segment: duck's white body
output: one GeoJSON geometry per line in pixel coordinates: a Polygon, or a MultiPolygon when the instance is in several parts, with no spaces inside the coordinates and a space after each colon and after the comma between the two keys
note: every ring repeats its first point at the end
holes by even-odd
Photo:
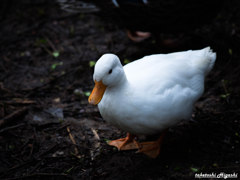
{"type": "Polygon", "coordinates": [[[128,64],[122,68],[120,61],[115,55],[107,54],[102,56],[95,66],[94,79],[98,81],[101,80],[107,87],[98,107],[103,118],[108,122],[127,132],[137,135],[143,134],[144,135],[156,134],[184,119],[189,119],[191,116],[193,105],[203,93],[204,89],[204,79],[206,75],[212,68],[216,58],[216,54],[211,51],[209,47],[201,50],[180,52],[168,54],[160,54],[142,57],[143,58],[128,64]],[[116,71],[115,79],[118,82],[113,84],[113,85],[103,78],[108,74],[100,72],[103,71],[108,72],[109,67],[113,71],[113,76],[116,71]]]}

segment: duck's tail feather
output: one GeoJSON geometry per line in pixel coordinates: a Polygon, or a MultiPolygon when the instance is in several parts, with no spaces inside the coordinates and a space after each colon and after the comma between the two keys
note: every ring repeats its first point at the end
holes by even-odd
{"type": "Polygon", "coordinates": [[[197,64],[196,64],[200,70],[204,72],[205,76],[210,72],[214,65],[216,58],[216,53],[212,51],[213,50],[209,47],[207,47],[203,49],[198,52],[199,53],[199,57],[197,61],[197,64]]]}

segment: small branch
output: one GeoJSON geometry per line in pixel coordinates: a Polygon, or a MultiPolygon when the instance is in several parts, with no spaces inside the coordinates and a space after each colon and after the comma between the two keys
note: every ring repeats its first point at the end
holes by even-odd
{"type": "Polygon", "coordinates": [[[227,93],[228,95],[228,90],[227,90],[225,81],[224,80],[220,81],[222,82],[222,85],[226,95],[227,93]]]}
{"type": "Polygon", "coordinates": [[[77,145],[75,140],[73,136],[70,131],[70,129],[71,128],[67,127],[67,131],[69,134],[69,136],[72,142],[75,146],[74,151],[75,151],[75,155],[79,158],[81,157],[77,154],[79,154],[78,150],[76,146],[77,145]]]}
{"type": "Polygon", "coordinates": [[[57,51],[57,50],[52,42],[53,41],[49,41],[51,40],[47,37],[44,37],[47,41],[49,45],[53,50],[53,51],[57,51]]]}
{"type": "Polygon", "coordinates": [[[0,134],[6,131],[14,129],[22,126],[26,124],[22,123],[14,126],[12,126],[8,127],[0,130],[0,134]]]}
{"type": "Polygon", "coordinates": [[[37,102],[32,100],[26,99],[15,98],[15,99],[8,101],[2,101],[6,104],[22,104],[26,105],[30,104],[34,104],[37,102]]]}
{"type": "Polygon", "coordinates": [[[49,148],[45,151],[41,153],[36,156],[37,159],[41,158],[42,156],[48,154],[49,153],[58,146],[57,142],[56,144],[54,144],[49,148]]]}
{"type": "Polygon", "coordinates": [[[100,140],[100,138],[96,130],[92,128],[91,129],[92,133],[93,132],[95,139],[100,140]]]}
{"type": "Polygon", "coordinates": [[[18,117],[26,113],[28,109],[27,107],[23,107],[23,108],[17,110],[1,119],[0,122],[0,127],[1,127],[7,123],[8,123],[14,120],[18,117]]]}

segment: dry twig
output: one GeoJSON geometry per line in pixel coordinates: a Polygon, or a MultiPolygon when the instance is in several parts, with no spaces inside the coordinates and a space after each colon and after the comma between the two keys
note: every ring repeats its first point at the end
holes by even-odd
{"type": "Polygon", "coordinates": [[[80,158],[81,157],[77,154],[79,154],[78,150],[76,146],[76,142],[72,134],[71,133],[70,129],[71,128],[67,127],[67,130],[69,134],[69,136],[72,142],[75,146],[74,149],[76,157],[80,158]]]}
{"type": "Polygon", "coordinates": [[[0,122],[0,127],[1,127],[7,123],[8,123],[14,120],[18,117],[26,113],[28,109],[27,107],[23,107],[23,108],[17,110],[1,119],[0,122]]]}

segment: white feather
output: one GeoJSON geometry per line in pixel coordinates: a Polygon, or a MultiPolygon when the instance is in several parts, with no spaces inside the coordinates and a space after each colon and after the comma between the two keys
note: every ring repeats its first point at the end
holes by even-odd
{"type": "Polygon", "coordinates": [[[204,90],[204,80],[205,76],[213,67],[216,57],[216,53],[213,53],[209,47],[201,50],[188,51],[166,54],[159,54],[147,56],[126,65],[123,68],[117,56],[109,54],[102,56],[97,63],[95,67],[94,77],[104,82],[108,86],[101,101],[98,106],[101,114],[104,119],[122,129],[133,134],[155,134],[175,124],[184,119],[190,118],[193,105],[202,94],[204,90]],[[112,75],[107,74],[108,70],[113,68],[112,75]]]}

